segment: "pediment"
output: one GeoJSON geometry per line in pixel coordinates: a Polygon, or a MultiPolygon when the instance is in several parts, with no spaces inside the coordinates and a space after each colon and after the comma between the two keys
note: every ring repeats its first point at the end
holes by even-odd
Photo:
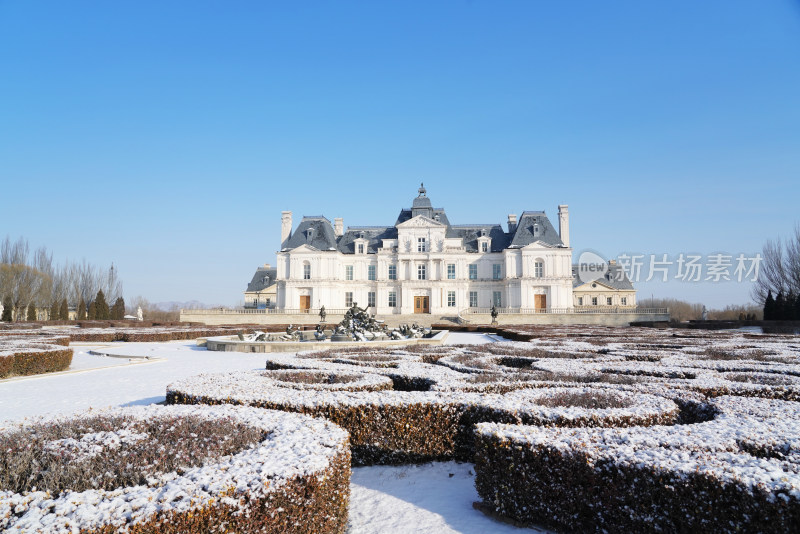
{"type": "Polygon", "coordinates": [[[560,246],[554,245],[538,240],[522,247],[522,250],[546,249],[552,249],[561,248],[560,246]]]}
{"type": "Polygon", "coordinates": [[[307,244],[303,244],[291,250],[290,253],[294,254],[301,253],[316,253],[320,252],[320,250],[307,244]]]}
{"type": "Polygon", "coordinates": [[[585,283],[581,285],[574,288],[573,291],[578,290],[592,291],[592,290],[596,291],[601,288],[593,288],[591,284],[597,284],[598,286],[602,286],[602,289],[607,290],[618,291],[617,289],[603,282],[601,278],[593,281],[585,283]]]}
{"type": "Polygon", "coordinates": [[[419,215],[397,225],[396,228],[400,229],[417,228],[446,228],[446,225],[440,222],[423,215],[419,215]]]}

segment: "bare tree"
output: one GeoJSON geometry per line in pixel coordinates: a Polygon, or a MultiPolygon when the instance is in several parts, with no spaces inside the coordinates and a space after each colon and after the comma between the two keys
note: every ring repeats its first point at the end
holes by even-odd
{"type": "Polygon", "coordinates": [[[58,266],[54,265],[52,255],[44,247],[37,249],[31,256],[29,244],[25,238],[20,238],[13,242],[8,235],[0,244],[0,300],[10,301],[17,317],[21,315],[21,311],[32,305],[36,307],[50,306],[54,302],[66,301],[76,304],[82,300],[87,303],[91,302],[100,290],[112,300],[122,297],[122,283],[113,263],[107,272],[84,260],[80,263],[66,262],[58,266]]]}
{"type": "Polygon", "coordinates": [[[800,295],[800,224],[796,224],[794,234],[784,241],[779,238],[767,241],[762,250],[763,257],[758,278],[755,282],[752,291],[752,297],[758,304],[763,304],[769,292],[775,296],[781,293],[785,295],[800,295]]]}

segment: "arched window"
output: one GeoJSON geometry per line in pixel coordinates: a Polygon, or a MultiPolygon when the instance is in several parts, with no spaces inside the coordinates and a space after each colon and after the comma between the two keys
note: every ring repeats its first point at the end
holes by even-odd
{"type": "Polygon", "coordinates": [[[538,278],[543,277],[544,275],[544,262],[541,260],[536,260],[534,263],[534,276],[538,278]]]}

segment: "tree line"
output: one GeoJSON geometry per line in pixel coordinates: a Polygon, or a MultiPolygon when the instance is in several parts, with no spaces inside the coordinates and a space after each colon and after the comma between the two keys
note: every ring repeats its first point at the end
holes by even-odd
{"type": "Polygon", "coordinates": [[[125,306],[122,291],[122,283],[113,264],[106,270],[89,263],[85,260],[79,263],[67,261],[56,265],[50,252],[43,246],[31,252],[28,241],[22,237],[13,242],[8,235],[0,244],[0,301],[3,305],[3,312],[0,320],[37,320],[37,310],[48,309],[50,320],[68,320],[70,306],[76,306],[78,319],[123,319],[125,314],[125,306]],[[107,302],[114,302],[110,308],[107,302]]]}
{"type": "Polygon", "coordinates": [[[765,320],[800,320],[800,224],[796,224],[793,235],[784,240],[780,239],[768,240],[762,250],[761,270],[753,288],[753,299],[763,304],[763,314],[765,320]]]}

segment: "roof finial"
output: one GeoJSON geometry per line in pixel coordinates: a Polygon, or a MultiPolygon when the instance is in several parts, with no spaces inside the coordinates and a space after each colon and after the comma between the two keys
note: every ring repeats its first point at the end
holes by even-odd
{"type": "Polygon", "coordinates": [[[421,183],[421,185],[418,191],[420,197],[426,196],[426,190],[424,187],[424,183],[421,183]]]}

